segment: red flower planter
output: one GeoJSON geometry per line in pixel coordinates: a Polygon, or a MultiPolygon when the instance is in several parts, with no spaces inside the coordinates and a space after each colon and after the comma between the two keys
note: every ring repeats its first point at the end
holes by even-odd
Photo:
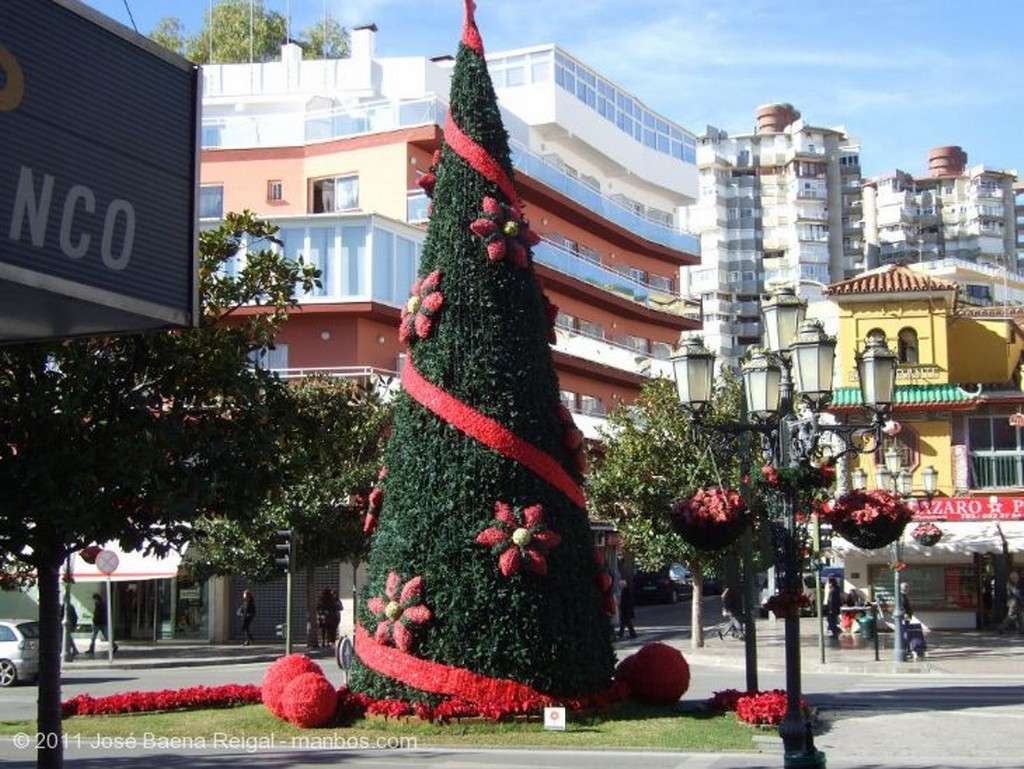
{"type": "Polygon", "coordinates": [[[677,502],[672,506],[671,519],[674,530],[688,543],[701,550],[712,551],[723,549],[737,540],[747,524],[746,513],[747,507],[739,491],[717,487],[699,489],[691,498],[677,502]]]}
{"type": "Polygon", "coordinates": [[[882,548],[897,540],[912,517],[912,511],[900,498],[884,490],[855,490],[843,495],[829,508],[822,512],[822,522],[830,523],[836,533],[859,548],[868,550],[882,548]]]}

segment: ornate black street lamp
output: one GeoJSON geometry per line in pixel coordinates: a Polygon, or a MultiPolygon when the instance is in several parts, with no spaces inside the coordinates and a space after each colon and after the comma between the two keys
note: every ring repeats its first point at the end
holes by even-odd
{"type": "MultiPolygon", "coordinates": [[[[747,411],[753,421],[707,426],[735,434],[754,433],[761,435],[774,465],[779,468],[810,468],[827,453],[826,460],[833,465],[842,456],[873,451],[881,444],[882,428],[892,407],[897,356],[878,338],[868,338],[864,352],[856,356],[862,401],[872,418],[869,426],[819,425],[819,412],[831,401],[836,339],[825,334],[819,321],[804,321],[806,305],[791,288],[780,288],[762,305],[767,349],[753,349],[742,368],[747,411]],[[822,437],[839,440],[841,449],[822,450],[822,437]]],[[[784,745],[784,767],[825,767],[825,755],[814,748],[811,729],[802,708],[799,620],[799,604],[793,599],[785,612],[785,646],[787,710],[779,731],[784,745]]],[[[694,338],[685,342],[679,355],[672,359],[679,397],[699,428],[713,397],[715,356],[694,338]]],[[[796,507],[797,490],[787,486],[781,497],[781,509],[770,523],[775,539],[776,565],[782,592],[791,597],[802,594],[802,554],[796,507]]]]}

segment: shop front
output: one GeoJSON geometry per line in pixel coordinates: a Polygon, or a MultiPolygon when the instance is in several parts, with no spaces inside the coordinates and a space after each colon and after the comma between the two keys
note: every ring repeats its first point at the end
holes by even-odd
{"type": "Polygon", "coordinates": [[[878,601],[887,614],[892,603],[896,582],[907,583],[909,599],[915,615],[925,627],[933,629],[991,628],[996,626],[1005,614],[1005,582],[1013,563],[1024,564],[1024,497],[991,496],[935,499],[929,506],[922,502],[916,507],[914,521],[907,526],[901,541],[898,558],[895,546],[869,551],[862,550],[837,537],[833,541],[832,552],[845,566],[846,590],[856,589],[864,599],[878,601]],[[926,545],[914,539],[913,532],[918,524],[932,522],[942,531],[942,538],[934,544],[926,545]]]}

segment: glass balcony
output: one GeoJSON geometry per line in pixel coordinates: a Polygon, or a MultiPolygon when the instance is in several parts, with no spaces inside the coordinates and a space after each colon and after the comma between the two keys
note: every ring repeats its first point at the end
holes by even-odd
{"type": "MultiPolygon", "coordinates": [[[[644,305],[650,305],[651,290],[648,287],[600,264],[584,259],[572,252],[559,247],[548,241],[543,240],[533,248],[534,259],[537,263],[545,265],[560,272],[602,289],[607,290],[644,305]]],[[[656,305],[651,305],[656,309],[664,309],[656,305]]]]}
{"type": "Polygon", "coordinates": [[[510,145],[513,164],[516,170],[521,172],[557,191],[595,213],[651,242],[696,255],[699,251],[699,239],[694,235],[670,228],[651,221],[638,214],[576,178],[568,175],[562,169],[533,153],[514,140],[510,145]]]}

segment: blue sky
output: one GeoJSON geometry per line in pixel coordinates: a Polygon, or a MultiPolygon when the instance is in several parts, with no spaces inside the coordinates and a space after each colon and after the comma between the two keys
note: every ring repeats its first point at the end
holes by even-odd
{"type": "MultiPolygon", "coordinates": [[[[544,43],[557,44],[639,98],[650,107],[699,135],[710,124],[734,134],[753,131],[755,107],[770,102],[791,102],[811,125],[844,128],[861,142],[862,171],[867,177],[897,169],[925,173],[929,148],[949,143],[963,146],[970,164],[1024,172],[1024,143],[1018,139],[1024,110],[1024,70],[1018,64],[1024,26],[1024,2],[1017,0],[859,0],[855,3],[693,0],[478,0],[477,18],[487,50],[498,51],[544,43]]],[[[326,11],[346,25],[377,24],[377,53],[383,56],[454,54],[461,30],[462,0],[263,0],[266,8],[290,15],[295,32],[308,27],[326,11]]],[[[115,19],[131,27],[126,1],[139,31],[147,34],[163,16],[177,15],[191,34],[199,29],[211,0],[84,0],[115,19]]]]}

